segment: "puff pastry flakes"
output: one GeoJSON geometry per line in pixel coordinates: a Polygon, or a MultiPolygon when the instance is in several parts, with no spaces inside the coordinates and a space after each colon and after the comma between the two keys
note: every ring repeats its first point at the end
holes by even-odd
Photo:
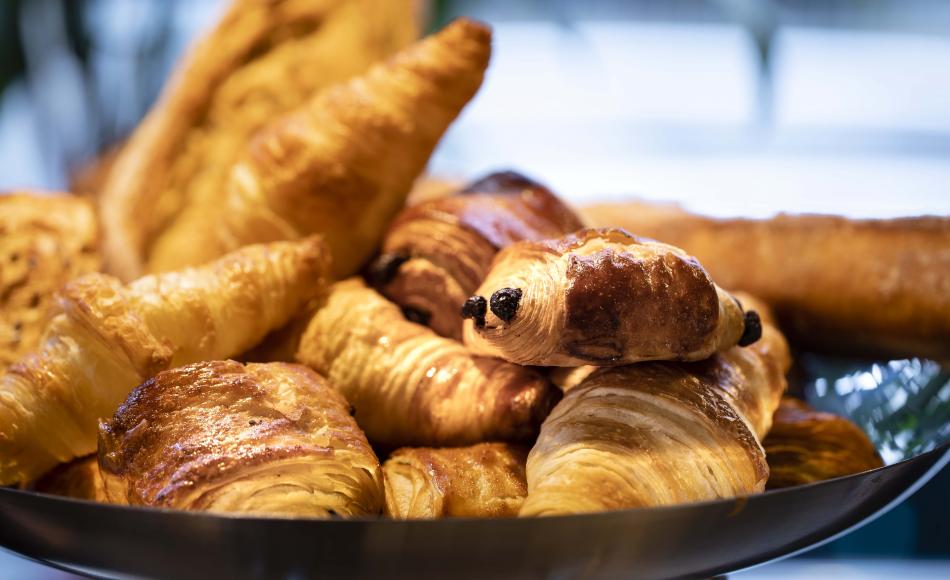
{"type": "Polygon", "coordinates": [[[251,143],[245,156],[233,169],[229,180],[210,204],[192,204],[158,240],[148,266],[154,272],[199,263],[244,244],[295,238],[314,233],[323,233],[334,255],[334,274],[340,278],[354,273],[374,252],[389,222],[402,206],[415,178],[423,169],[443,133],[479,88],[491,53],[491,31],[482,25],[462,18],[450,24],[440,32],[404,50],[348,82],[322,91],[299,109],[267,126],[251,143]]]}
{"type": "Polygon", "coordinates": [[[532,437],[560,394],[558,390],[535,371],[496,359],[473,356],[459,343],[438,336],[428,328],[405,320],[399,308],[355,278],[332,285],[325,301],[311,320],[300,344],[297,359],[323,374],[340,390],[355,409],[354,415],[372,443],[392,447],[411,445],[430,446],[464,445],[488,440],[517,441],[532,437]]]}
{"type": "Polygon", "coordinates": [[[386,296],[401,306],[418,321],[428,325],[440,335],[456,339],[462,337],[462,320],[459,307],[478,287],[488,272],[492,260],[499,249],[521,240],[538,240],[561,236],[583,228],[581,220],[546,187],[517,173],[508,171],[492,174],[470,185],[458,194],[419,203],[404,210],[392,223],[383,242],[382,253],[370,270],[372,283],[386,296]]]}
{"type": "Polygon", "coordinates": [[[111,419],[100,424],[99,457],[108,498],[113,502],[193,510],[271,514],[317,517],[373,515],[382,511],[383,499],[379,461],[351,415],[345,399],[313,371],[299,365],[280,363],[242,365],[233,361],[209,361],[161,372],[135,389],[111,419]]]}
{"type": "Polygon", "coordinates": [[[630,235],[622,229],[587,229],[555,240],[515,243],[500,252],[476,294],[465,302],[464,344],[478,354],[497,356],[519,364],[548,366],[617,365],[650,360],[700,360],[739,343],[749,345],[759,337],[760,321],[753,311],[744,314],[741,305],[713,282],[695,259],[675,247],[630,235]]]}
{"type": "Polygon", "coordinates": [[[775,414],[772,427],[763,443],[770,470],[767,488],[774,489],[826,480],[881,467],[883,463],[874,446],[863,431],[849,420],[833,414],[816,411],[804,402],[793,398],[784,398],[775,414]]]}
{"type": "Polygon", "coordinates": [[[250,138],[271,120],[298,107],[320,89],[349,78],[414,40],[420,31],[416,0],[232,0],[218,24],[190,50],[151,111],[126,143],[110,171],[100,202],[108,270],[126,282],[141,275],[156,238],[178,218],[180,212],[194,203],[206,208],[226,186],[231,168],[243,153],[250,138]]]}
{"type": "Polygon", "coordinates": [[[92,274],[71,281],[59,296],[62,312],[49,323],[39,350],[16,362],[0,380],[0,484],[29,481],[59,463],[92,453],[96,448],[96,424],[99,418],[110,416],[136,385],[164,369],[192,362],[234,356],[261,340],[267,332],[283,324],[322,289],[329,270],[327,250],[318,237],[298,242],[287,242],[245,247],[201,268],[142,278],[126,286],[108,275],[92,274]]]}
{"type": "Polygon", "coordinates": [[[386,515],[400,519],[435,519],[445,517],[511,517],[516,516],[527,492],[525,465],[528,448],[502,443],[483,443],[468,447],[434,449],[430,448],[403,448],[393,453],[383,466],[383,474],[386,497],[386,515]]]}
{"type": "Polygon", "coordinates": [[[0,372],[38,345],[43,331],[56,310],[54,294],[68,280],[81,275],[97,271],[100,266],[97,220],[89,203],[71,196],[29,192],[0,193],[0,372]]]}
{"type": "Polygon", "coordinates": [[[568,391],[545,422],[527,461],[528,495],[519,515],[534,516],[594,512],[675,504],[746,495],[763,491],[769,472],[760,440],[769,429],[773,413],[787,385],[784,376],[790,364],[787,344],[779,332],[766,321],[761,340],[747,348],[734,347],[703,362],[653,362],[599,369],[568,391]]]}

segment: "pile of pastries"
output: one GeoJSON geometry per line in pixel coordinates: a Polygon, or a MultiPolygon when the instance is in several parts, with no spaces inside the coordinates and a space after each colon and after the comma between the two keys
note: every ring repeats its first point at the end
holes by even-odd
{"type": "MultiPolygon", "coordinates": [[[[948,337],[947,252],[930,252],[932,279],[905,287],[897,274],[873,313],[848,310],[828,319],[804,286],[758,281],[783,267],[820,281],[837,275],[832,256],[755,254],[731,233],[755,226],[774,248],[786,243],[773,225],[720,223],[684,215],[665,222],[677,210],[633,205],[574,209],[543,185],[516,172],[497,172],[465,185],[417,183],[442,135],[480,88],[491,55],[491,30],[464,18],[417,42],[419,19],[411,0],[354,0],[327,2],[236,0],[215,28],[194,46],[139,129],[76,187],[84,196],[19,192],[0,198],[0,483],[103,502],[193,510],[316,517],[384,516],[402,518],[538,516],[648,507],[746,495],[875,468],[882,462],[860,428],[785,397],[791,352],[779,325],[791,314],[799,333],[817,318],[845,336],[885,334],[888,344],[939,344],[948,337]],[[693,253],[715,262],[708,272],[693,253]]],[[[950,231],[945,219],[886,225],[849,221],[854,229],[905,229],[945,244],[950,231]]],[[[880,268],[911,268],[899,248],[919,257],[914,241],[890,240],[880,268]]],[[[803,245],[816,227],[793,224],[803,245]]],[[[849,300],[847,288],[825,302],[849,300]]]]}

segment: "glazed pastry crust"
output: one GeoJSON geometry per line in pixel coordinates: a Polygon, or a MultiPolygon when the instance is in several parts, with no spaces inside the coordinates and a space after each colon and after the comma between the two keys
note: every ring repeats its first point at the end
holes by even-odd
{"type": "Polygon", "coordinates": [[[776,489],[831,479],[882,467],[883,463],[875,448],[863,431],[850,421],[840,416],[817,411],[802,401],[791,398],[784,398],[775,414],[771,430],[763,442],[770,470],[767,488],[776,489]]]}
{"type": "Polygon", "coordinates": [[[624,227],[630,231],[672,243],[695,255],[719,284],[752,292],[774,307],[784,327],[796,342],[822,349],[871,352],[901,356],[927,356],[950,361],[950,217],[924,217],[883,220],[854,220],[832,216],[806,215],[781,215],[767,220],[713,219],[688,213],[675,206],[632,202],[597,205],[582,210],[595,225],[624,227]]]}
{"type": "Polygon", "coordinates": [[[58,464],[96,451],[96,421],[111,415],[136,385],[162,370],[197,361],[235,356],[261,340],[269,331],[280,326],[324,288],[329,268],[327,250],[318,237],[298,242],[286,242],[246,247],[203,267],[139,279],[126,286],[105,274],[90,274],[67,283],[58,299],[62,313],[53,318],[46,330],[40,348],[13,365],[0,379],[0,484],[29,481],[58,464]]]}
{"type": "Polygon", "coordinates": [[[545,186],[514,172],[508,171],[490,174],[456,194],[423,202],[405,209],[392,223],[383,242],[382,255],[373,271],[384,275],[374,282],[381,293],[401,306],[424,313],[428,325],[440,335],[459,340],[462,336],[461,304],[472,295],[488,273],[492,260],[500,249],[520,240],[541,240],[571,233],[584,227],[582,221],[545,186]],[[386,264],[395,257],[406,261],[393,271],[386,271],[386,264]]]}
{"type": "Polygon", "coordinates": [[[788,347],[780,333],[766,321],[761,340],[747,348],[735,347],[704,361],[690,363],[654,362],[599,369],[568,391],[545,422],[527,461],[528,496],[520,512],[521,516],[558,515],[666,505],[747,495],[764,490],[769,471],[760,441],[769,428],[772,415],[786,387],[785,375],[790,365],[788,347]]]}
{"type": "Polygon", "coordinates": [[[527,492],[525,465],[528,449],[520,446],[501,443],[483,443],[468,447],[435,449],[431,448],[403,448],[393,453],[383,466],[383,474],[386,497],[386,514],[397,519],[436,519],[446,517],[468,517],[491,518],[516,516],[527,492]]]}
{"type": "Polygon", "coordinates": [[[479,88],[491,53],[491,32],[481,24],[462,19],[449,24],[444,30],[405,49],[352,80],[320,92],[300,108],[268,125],[254,137],[241,161],[234,168],[227,183],[209,203],[190,205],[157,241],[148,265],[151,271],[163,271],[205,261],[244,244],[296,238],[318,232],[325,237],[334,255],[334,274],[341,278],[355,273],[377,247],[390,220],[403,205],[414,180],[423,169],[443,133],[479,88]]]}
{"type": "Polygon", "coordinates": [[[513,244],[499,253],[477,293],[487,301],[498,291],[507,288],[521,290],[520,302],[512,320],[505,321],[489,308],[483,326],[467,319],[464,328],[464,343],[475,353],[497,356],[519,364],[548,366],[619,365],[648,360],[700,360],[737,344],[744,331],[743,311],[733,298],[714,283],[696,260],[675,247],[633,236],[621,229],[587,229],[558,239],[513,244]]]}
{"type": "Polygon", "coordinates": [[[535,371],[496,359],[472,356],[461,344],[438,336],[428,328],[405,320],[399,309],[357,278],[333,284],[325,301],[312,318],[300,344],[296,359],[327,377],[356,409],[354,415],[372,443],[390,447],[466,445],[488,440],[518,441],[532,438],[559,395],[558,390],[535,371]]]}
{"type": "Polygon", "coordinates": [[[58,496],[89,500],[99,502],[108,502],[99,468],[97,455],[90,455],[58,466],[38,479],[33,486],[34,490],[40,492],[58,496]]]}
{"type": "Polygon", "coordinates": [[[205,206],[225,189],[231,169],[254,134],[273,119],[294,109],[322,88],[349,78],[417,38],[420,27],[417,0],[233,0],[218,24],[189,51],[157,103],[126,144],[109,174],[100,203],[109,271],[125,281],[140,277],[154,241],[178,216],[179,212],[195,203],[205,206]]]}
{"type": "Polygon", "coordinates": [[[379,461],[349,411],[348,403],[320,376],[303,366],[283,363],[243,365],[233,361],[209,361],[161,372],[135,389],[111,420],[99,424],[99,457],[107,493],[111,502],[190,510],[318,517],[374,515],[382,511],[383,499],[379,461]]]}
{"type": "Polygon", "coordinates": [[[55,291],[72,278],[96,271],[100,268],[97,221],[90,204],[82,200],[62,194],[35,192],[14,192],[0,195],[0,372],[39,344],[43,330],[56,312],[55,291]]]}

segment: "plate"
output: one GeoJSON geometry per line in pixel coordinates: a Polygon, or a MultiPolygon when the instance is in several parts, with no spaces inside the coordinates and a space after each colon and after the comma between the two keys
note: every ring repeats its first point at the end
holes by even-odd
{"type": "Polygon", "coordinates": [[[538,519],[409,521],[370,519],[328,521],[228,516],[106,505],[11,489],[0,489],[0,545],[34,560],[77,573],[100,576],[269,578],[282,577],[417,578],[479,578],[501,576],[508,578],[670,578],[715,576],[796,554],[829,541],[873,520],[908,497],[950,462],[950,375],[938,363],[917,359],[879,362],[801,355],[799,390],[818,408],[835,411],[854,419],[872,438],[888,464],[880,469],[814,484],[767,492],[752,497],[659,508],[538,519]]]}

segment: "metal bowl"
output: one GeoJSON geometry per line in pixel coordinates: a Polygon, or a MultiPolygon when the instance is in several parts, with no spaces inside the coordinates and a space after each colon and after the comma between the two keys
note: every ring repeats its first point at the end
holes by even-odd
{"type": "Polygon", "coordinates": [[[918,360],[873,362],[802,356],[802,391],[814,406],[848,415],[866,430],[890,465],[876,470],[824,482],[764,493],[753,497],[658,508],[540,519],[408,521],[373,519],[330,521],[226,516],[106,505],[0,488],[0,544],[28,558],[86,575],[192,578],[329,577],[424,578],[505,576],[509,578],[606,577],[668,578],[713,576],[799,553],[829,541],[871,521],[911,495],[950,461],[947,414],[950,410],[950,376],[936,363],[918,360]]]}

